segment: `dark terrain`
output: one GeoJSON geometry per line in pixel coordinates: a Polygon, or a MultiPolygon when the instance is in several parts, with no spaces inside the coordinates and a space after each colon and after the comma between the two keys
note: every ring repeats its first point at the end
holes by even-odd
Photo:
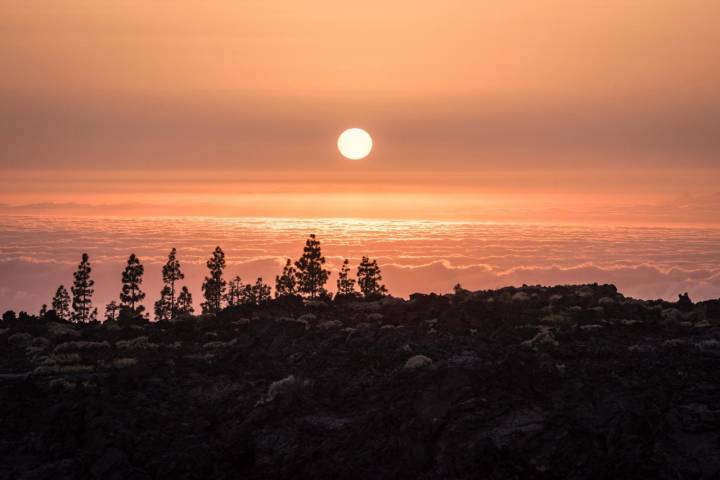
{"type": "Polygon", "coordinates": [[[408,301],[389,297],[377,302],[349,301],[304,304],[292,300],[271,302],[268,306],[230,308],[215,316],[185,317],[172,322],[97,323],[82,325],[26,319],[0,323],[0,479],[167,479],[354,478],[363,479],[498,478],[618,478],[667,479],[720,478],[720,300],[694,304],[686,298],[676,303],[627,299],[609,285],[510,288],[442,296],[416,294],[408,301]]]}

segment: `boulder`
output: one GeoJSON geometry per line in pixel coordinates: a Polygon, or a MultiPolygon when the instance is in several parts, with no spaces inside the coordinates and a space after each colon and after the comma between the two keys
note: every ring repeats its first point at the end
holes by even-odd
{"type": "Polygon", "coordinates": [[[421,355],[416,355],[409,358],[404,365],[403,369],[416,369],[420,368],[425,367],[432,364],[433,360],[427,356],[421,355]]]}

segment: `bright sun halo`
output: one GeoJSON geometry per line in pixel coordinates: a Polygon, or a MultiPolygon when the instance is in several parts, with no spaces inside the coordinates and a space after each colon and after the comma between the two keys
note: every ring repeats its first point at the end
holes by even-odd
{"type": "Polygon", "coordinates": [[[357,160],[364,158],[369,154],[372,148],[373,144],[371,136],[365,130],[358,128],[351,128],[344,131],[339,137],[337,142],[338,148],[341,154],[348,159],[357,160]]]}

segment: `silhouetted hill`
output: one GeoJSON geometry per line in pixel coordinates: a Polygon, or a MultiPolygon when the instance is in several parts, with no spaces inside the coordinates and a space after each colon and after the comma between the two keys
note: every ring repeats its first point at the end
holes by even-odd
{"type": "Polygon", "coordinates": [[[0,324],[0,478],[25,479],[391,478],[716,478],[720,473],[720,302],[648,302],[625,298],[611,285],[508,288],[477,292],[459,291],[453,295],[413,295],[409,301],[389,297],[372,303],[345,299],[330,303],[275,302],[261,307],[237,307],[215,316],[183,317],[173,322],[81,325],[25,319],[0,324]]]}

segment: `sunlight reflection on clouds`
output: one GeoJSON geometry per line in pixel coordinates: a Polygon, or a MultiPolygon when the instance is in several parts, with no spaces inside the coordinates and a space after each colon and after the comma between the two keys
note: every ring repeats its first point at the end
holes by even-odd
{"type": "Polygon", "coordinates": [[[471,289],[492,288],[511,284],[536,283],[614,282],[625,294],[643,298],[675,298],[678,292],[688,290],[695,299],[720,297],[720,229],[512,225],[454,222],[329,219],[207,218],[130,218],[39,217],[29,216],[0,218],[0,307],[35,310],[48,301],[58,283],[68,284],[82,251],[90,254],[96,282],[96,305],[101,306],[117,296],[122,267],[129,253],[135,252],[146,266],[145,286],[149,305],[160,289],[160,267],[171,247],[176,247],[186,272],[186,282],[198,301],[206,258],[217,244],[224,248],[228,262],[227,275],[239,274],[249,282],[262,275],[270,284],[286,259],[299,256],[307,233],[317,233],[330,266],[334,270],[346,257],[355,265],[363,254],[378,258],[391,293],[404,296],[415,291],[448,291],[458,282],[471,289]]]}

